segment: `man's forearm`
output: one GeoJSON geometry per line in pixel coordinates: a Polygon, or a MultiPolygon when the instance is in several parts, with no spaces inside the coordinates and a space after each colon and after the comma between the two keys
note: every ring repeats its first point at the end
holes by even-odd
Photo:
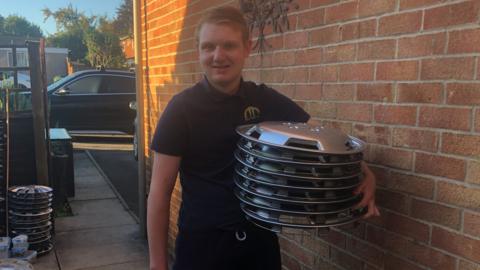
{"type": "Polygon", "coordinates": [[[163,200],[151,193],[148,200],[147,221],[147,226],[150,255],[150,270],[168,270],[168,253],[167,249],[168,237],[170,200],[163,200]]]}

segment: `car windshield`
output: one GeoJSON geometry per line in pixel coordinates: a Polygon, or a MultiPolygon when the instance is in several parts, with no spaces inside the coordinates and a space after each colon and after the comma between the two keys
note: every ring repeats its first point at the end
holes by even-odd
{"type": "Polygon", "coordinates": [[[47,90],[50,91],[56,88],[60,85],[67,81],[75,75],[71,74],[67,76],[60,79],[53,83],[49,85],[48,84],[47,90]]]}

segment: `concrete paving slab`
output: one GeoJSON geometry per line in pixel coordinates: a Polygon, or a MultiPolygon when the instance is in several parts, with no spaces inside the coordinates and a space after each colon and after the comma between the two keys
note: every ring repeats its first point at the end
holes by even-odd
{"type": "MultiPolygon", "coordinates": [[[[96,170],[92,170],[90,167],[86,166],[85,167],[75,168],[75,170],[74,175],[75,179],[79,177],[101,177],[100,173],[96,170]]],[[[89,166],[94,166],[91,162],[89,166]]],[[[75,166],[77,166],[76,164],[75,166]]]]}
{"type": "Polygon", "coordinates": [[[127,263],[136,261],[145,260],[148,250],[143,244],[135,243],[118,243],[114,244],[92,247],[82,247],[64,250],[60,249],[57,252],[60,264],[62,270],[72,270],[90,268],[115,264],[127,263]]]}
{"type": "Polygon", "coordinates": [[[127,244],[136,242],[147,246],[146,240],[141,237],[138,224],[126,225],[106,228],[82,230],[78,231],[60,232],[56,234],[56,248],[64,250],[78,248],[89,247],[93,247],[110,244],[121,243],[127,244]]]}
{"type": "MultiPolygon", "coordinates": [[[[72,197],[71,200],[80,200],[101,199],[116,198],[116,196],[109,185],[102,176],[98,172],[98,175],[76,177],[75,182],[75,197],[72,197]]],[[[94,166],[91,163],[90,166],[94,166]]]]}
{"type": "Polygon", "coordinates": [[[97,229],[57,233],[57,247],[61,269],[148,269],[148,249],[146,241],[140,235],[139,229],[137,224],[133,225],[129,225],[97,229]]]}
{"type": "Polygon", "coordinates": [[[149,269],[148,260],[142,260],[142,261],[123,263],[119,264],[115,264],[90,268],[85,268],[81,270],[130,270],[134,269],[137,270],[149,269]]]}
{"type": "Polygon", "coordinates": [[[95,187],[99,185],[103,185],[108,183],[106,181],[100,173],[96,174],[98,175],[93,175],[77,177],[75,183],[75,187],[95,187]]]}
{"type": "Polygon", "coordinates": [[[88,166],[88,164],[90,161],[88,155],[83,151],[75,151],[74,154],[74,161],[75,169],[77,168],[84,167],[88,166]]]}
{"type": "MultiPolygon", "coordinates": [[[[74,162],[75,168],[83,168],[87,167],[90,162],[88,155],[87,155],[83,152],[84,153],[79,153],[78,156],[74,156],[74,162]]],[[[76,153],[75,155],[77,155],[76,153]]]]}
{"type": "Polygon", "coordinates": [[[75,215],[85,215],[83,216],[98,214],[104,214],[106,217],[110,214],[114,214],[122,212],[126,212],[123,206],[120,204],[118,199],[107,199],[103,200],[99,200],[79,201],[75,201],[70,204],[71,208],[72,208],[75,215]]]}
{"type": "Polygon", "coordinates": [[[132,224],[136,224],[135,220],[132,217],[122,206],[117,199],[107,199],[103,200],[72,201],[70,205],[75,216],[60,218],[56,220],[56,232],[75,230],[98,228],[132,224]]]}
{"type": "Polygon", "coordinates": [[[135,216],[139,216],[138,181],[138,165],[133,156],[133,152],[127,151],[122,151],[110,150],[106,151],[90,150],[86,152],[92,159],[96,165],[97,169],[104,175],[106,181],[110,183],[114,189],[123,200],[128,208],[132,211],[135,216]]]}
{"type": "Polygon", "coordinates": [[[104,180],[86,179],[79,179],[78,183],[75,184],[75,188],[78,189],[82,188],[85,189],[89,189],[93,190],[97,188],[100,188],[104,187],[111,188],[109,184],[105,181],[104,180]]]}
{"type": "Polygon", "coordinates": [[[98,186],[92,189],[91,186],[84,187],[80,187],[76,186],[75,191],[75,197],[72,198],[72,201],[77,200],[84,200],[103,199],[107,199],[116,198],[116,196],[111,189],[107,184],[106,184],[98,186]]]}
{"type": "Polygon", "coordinates": [[[78,200],[99,199],[116,198],[116,196],[110,187],[104,179],[104,178],[99,175],[98,176],[84,177],[80,177],[76,178],[75,183],[75,197],[72,197],[71,200],[78,200]]]}
{"type": "Polygon", "coordinates": [[[75,161],[80,160],[78,161],[87,160],[88,158],[88,157],[85,153],[84,151],[75,151],[74,149],[74,159],[75,161]]]}
{"type": "Polygon", "coordinates": [[[58,265],[56,255],[54,251],[51,251],[51,252],[43,256],[38,257],[33,264],[35,270],[58,270],[60,269],[58,265]]]}
{"type": "Polygon", "coordinates": [[[89,156],[82,152],[75,152],[74,156],[75,170],[75,178],[76,196],[70,202],[74,216],[57,218],[55,223],[56,231],[56,238],[55,251],[39,259],[34,265],[36,270],[67,270],[88,269],[93,270],[126,269],[148,269],[148,246],[145,240],[140,235],[138,224],[120,202],[115,193],[91,160],[89,156]]]}

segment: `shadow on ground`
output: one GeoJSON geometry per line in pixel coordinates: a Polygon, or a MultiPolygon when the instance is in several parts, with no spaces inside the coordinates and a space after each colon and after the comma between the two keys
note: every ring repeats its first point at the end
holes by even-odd
{"type": "Polygon", "coordinates": [[[138,166],[137,162],[134,158],[133,151],[117,150],[97,150],[91,149],[86,151],[88,151],[103,172],[132,212],[137,218],[139,214],[138,203],[138,166]]]}

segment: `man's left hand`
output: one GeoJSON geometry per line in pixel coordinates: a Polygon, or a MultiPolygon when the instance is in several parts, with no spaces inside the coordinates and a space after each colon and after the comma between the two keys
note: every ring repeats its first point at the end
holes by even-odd
{"type": "Polygon", "coordinates": [[[364,178],[360,185],[356,189],[353,194],[358,194],[363,193],[363,197],[361,201],[356,205],[356,208],[361,208],[367,206],[369,211],[362,217],[367,218],[374,216],[380,216],[380,213],[375,203],[375,199],[376,179],[373,173],[366,164],[363,160],[361,164],[363,175],[364,173],[364,178]]]}

